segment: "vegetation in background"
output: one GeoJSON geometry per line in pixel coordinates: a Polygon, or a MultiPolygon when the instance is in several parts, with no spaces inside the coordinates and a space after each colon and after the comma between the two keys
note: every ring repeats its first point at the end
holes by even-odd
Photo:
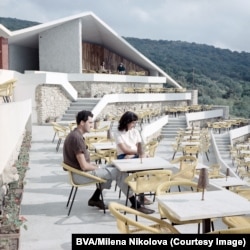
{"type": "Polygon", "coordinates": [[[239,117],[250,118],[250,53],[242,52],[233,52],[227,49],[221,49],[206,45],[177,41],[141,39],[124,37],[130,44],[156,64],[182,86],[191,89],[198,89],[199,102],[201,104],[225,105],[230,107],[230,115],[239,117]]]}
{"type": "MultiPolygon", "coordinates": [[[[124,37],[124,39],[153,62],[174,79],[182,86],[188,89],[198,89],[199,100],[199,104],[225,105],[230,107],[230,113],[232,116],[250,118],[250,53],[244,52],[237,52],[226,49],[221,49],[206,45],[179,41],[155,40],[124,37]]],[[[0,23],[10,30],[16,30],[39,24],[39,23],[9,18],[0,18],[0,23]]]]}

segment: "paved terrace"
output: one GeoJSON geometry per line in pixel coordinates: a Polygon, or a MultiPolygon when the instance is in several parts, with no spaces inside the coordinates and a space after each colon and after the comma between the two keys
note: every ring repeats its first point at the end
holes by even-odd
{"type": "MultiPolygon", "coordinates": [[[[61,168],[62,156],[62,144],[58,152],[56,152],[56,142],[52,143],[54,132],[51,126],[33,126],[32,137],[32,144],[30,154],[30,170],[27,171],[26,182],[21,210],[22,215],[27,218],[27,231],[22,228],[21,233],[21,243],[20,250],[34,249],[39,250],[49,249],[57,250],[61,249],[66,250],[71,250],[71,233],[93,233],[98,234],[115,233],[119,233],[116,226],[116,222],[108,210],[106,214],[96,208],[90,207],[86,204],[96,186],[86,187],[78,190],[75,202],[69,217],[67,215],[66,203],[71,188],[68,183],[68,174],[61,168]]],[[[171,146],[172,142],[165,139],[161,142],[155,154],[171,161],[173,153],[171,146]]],[[[114,186],[109,190],[104,190],[104,197],[107,204],[112,201],[118,201],[125,205],[125,195],[118,199],[118,191],[114,191],[114,186]]],[[[197,224],[176,227],[183,233],[197,233],[197,224]]],[[[216,162],[212,150],[210,150],[209,159],[209,164],[205,157],[199,156],[199,160],[208,165],[216,162]]],[[[218,218],[215,222],[215,229],[226,228],[218,218]]],[[[153,215],[159,217],[156,201],[155,204],[148,206],[156,211],[153,215]]]]}

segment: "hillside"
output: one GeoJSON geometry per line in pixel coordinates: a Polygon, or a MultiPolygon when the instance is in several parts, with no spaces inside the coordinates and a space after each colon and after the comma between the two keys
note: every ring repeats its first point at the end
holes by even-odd
{"type": "MultiPolygon", "coordinates": [[[[242,52],[233,52],[229,50],[217,48],[203,44],[190,43],[182,41],[155,40],[124,37],[129,43],[161,68],[184,87],[191,89],[198,89],[200,104],[205,104],[226,105],[230,107],[230,114],[233,116],[250,118],[250,53],[242,52]]],[[[0,23],[12,31],[39,24],[39,23],[9,18],[0,18],[0,23]]]]}

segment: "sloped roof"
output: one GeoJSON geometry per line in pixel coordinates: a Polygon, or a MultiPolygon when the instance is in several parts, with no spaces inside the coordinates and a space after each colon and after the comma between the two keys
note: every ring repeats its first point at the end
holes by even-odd
{"type": "MultiPolygon", "coordinates": [[[[71,21],[78,19],[80,19],[82,24],[82,41],[101,45],[114,52],[131,61],[145,69],[159,72],[159,76],[163,76],[167,78],[169,83],[171,83],[175,86],[181,88],[181,86],[173,79],[169,76],[160,68],[142,54],[132,46],[124,39],[120,36],[100,19],[92,12],[85,12],[79,14],[46,23],[15,31],[8,33],[9,44],[14,44],[27,47],[34,48],[38,48],[39,44],[39,34],[44,31],[71,21]]],[[[1,26],[0,29],[0,36],[1,34],[1,26]]],[[[5,29],[4,32],[7,34],[5,29]]]]}

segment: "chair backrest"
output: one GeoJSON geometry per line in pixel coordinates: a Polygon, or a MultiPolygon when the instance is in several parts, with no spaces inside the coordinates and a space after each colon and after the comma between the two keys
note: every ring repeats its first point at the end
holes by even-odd
{"type": "Polygon", "coordinates": [[[105,160],[105,162],[110,164],[113,160],[117,159],[117,150],[115,149],[109,149],[105,150],[98,150],[96,154],[100,156],[100,158],[105,160]]]}
{"type": "Polygon", "coordinates": [[[168,170],[164,169],[166,170],[154,170],[142,171],[136,172],[128,176],[125,180],[125,181],[135,193],[140,194],[138,193],[143,193],[150,192],[155,193],[157,188],[159,184],[166,181],[170,181],[171,176],[172,174],[172,170],[168,170]]]}
{"type": "Polygon", "coordinates": [[[230,228],[236,228],[241,227],[250,226],[250,216],[227,216],[222,218],[223,223],[224,223],[230,228]]]}
{"type": "Polygon", "coordinates": [[[179,231],[173,226],[168,223],[168,222],[160,220],[160,219],[138,211],[138,210],[133,209],[123,205],[116,202],[110,202],[109,204],[109,208],[110,212],[115,218],[117,223],[117,227],[118,229],[121,233],[132,234],[142,233],[159,234],[179,234],[179,231]],[[138,218],[138,220],[135,220],[136,215],[138,218]],[[152,223],[154,224],[149,224],[152,223]]]}
{"type": "Polygon", "coordinates": [[[69,127],[64,126],[56,122],[51,122],[52,125],[55,132],[56,134],[57,132],[57,136],[60,137],[65,136],[66,138],[66,136],[69,132],[69,130],[70,132],[69,127]]]}
{"type": "Polygon", "coordinates": [[[196,166],[195,164],[191,164],[189,165],[188,165],[179,170],[179,171],[175,173],[171,176],[171,180],[183,179],[192,181],[195,177],[196,173],[196,166]]]}
{"type": "Polygon", "coordinates": [[[92,144],[95,143],[107,141],[107,136],[103,136],[98,135],[94,136],[86,136],[85,138],[85,142],[88,147],[89,150],[91,151],[95,151],[95,149],[92,144]]]}
{"type": "Polygon", "coordinates": [[[183,151],[186,156],[186,154],[189,155],[198,155],[200,147],[199,149],[199,146],[195,145],[186,145],[185,147],[184,145],[183,151]]]}
{"type": "Polygon", "coordinates": [[[208,177],[211,178],[220,178],[225,177],[220,171],[221,168],[219,164],[213,164],[209,166],[208,173],[208,177]]]}
{"type": "Polygon", "coordinates": [[[193,156],[189,155],[185,155],[183,156],[182,156],[171,161],[172,164],[179,163],[179,169],[181,170],[187,167],[187,166],[194,165],[196,167],[198,162],[197,158],[193,156]]]}
{"type": "Polygon", "coordinates": [[[88,185],[92,184],[101,183],[105,183],[106,181],[106,180],[88,173],[74,168],[63,162],[62,165],[63,169],[66,171],[68,171],[70,182],[71,185],[76,187],[88,185]],[[73,173],[75,173],[84,177],[86,177],[86,181],[80,184],[76,184],[74,181],[72,174],[73,173]]]}
{"type": "Polygon", "coordinates": [[[156,190],[156,195],[162,195],[170,192],[172,193],[176,191],[177,192],[182,192],[189,191],[187,192],[194,191],[200,191],[200,189],[198,189],[198,183],[197,183],[193,181],[182,179],[178,180],[176,180],[164,182],[159,185],[158,186],[156,190]],[[177,188],[174,187],[178,187],[178,191],[177,188]],[[172,187],[172,191],[171,189],[172,187]]]}

